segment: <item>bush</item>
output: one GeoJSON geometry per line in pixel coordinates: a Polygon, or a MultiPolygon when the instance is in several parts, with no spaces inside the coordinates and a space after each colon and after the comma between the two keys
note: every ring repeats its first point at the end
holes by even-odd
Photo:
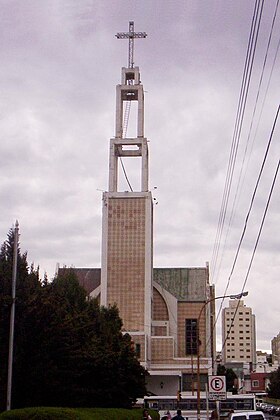
{"type": "MultiPolygon", "coordinates": [[[[142,420],[142,409],[117,409],[111,408],[107,409],[97,408],[66,408],[44,407],[39,407],[37,408],[26,408],[7,411],[0,414],[0,420],[73,420],[142,420]]],[[[159,420],[159,414],[155,411],[150,410],[150,414],[153,420],[159,420]]]]}

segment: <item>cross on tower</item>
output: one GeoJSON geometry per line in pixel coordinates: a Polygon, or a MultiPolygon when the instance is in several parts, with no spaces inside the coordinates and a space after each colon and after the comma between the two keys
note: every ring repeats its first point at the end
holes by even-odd
{"type": "Polygon", "coordinates": [[[134,39],[137,38],[146,38],[147,36],[146,32],[134,32],[134,21],[130,21],[129,24],[129,32],[121,32],[116,34],[115,36],[119,39],[129,39],[129,44],[128,63],[128,68],[133,68],[134,64],[133,58],[134,50],[134,39]]]}

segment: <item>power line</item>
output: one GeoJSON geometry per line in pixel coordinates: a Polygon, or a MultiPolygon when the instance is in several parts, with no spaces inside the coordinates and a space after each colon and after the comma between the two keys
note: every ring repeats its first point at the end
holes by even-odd
{"type": "MultiPolygon", "coordinates": [[[[259,173],[253,193],[251,199],[249,207],[245,220],[243,228],[239,242],[230,273],[228,279],[224,293],[226,295],[230,282],[238,257],[241,247],[247,228],[248,222],[256,195],[260,181],[264,168],[268,155],[272,140],[275,129],[279,114],[279,110],[280,106],[278,107],[274,120],[269,139],[263,160],[259,173]]],[[[222,307],[224,300],[222,300],[214,325],[215,326],[219,317],[222,307]]]]}
{"type": "Polygon", "coordinates": [[[213,271],[212,274],[213,279],[214,279],[216,267],[219,251],[221,238],[224,226],[230,193],[233,177],[241,133],[247,100],[255,54],[259,31],[263,8],[263,0],[256,0],[252,19],[250,32],[242,80],[234,129],[229,159],[227,172],[219,217],[217,231],[213,249],[211,266],[213,271]]]}
{"type": "MultiPolygon", "coordinates": [[[[243,284],[241,293],[244,291],[250,272],[255,255],[259,242],[260,237],[262,232],[268,209],[272,195],[275,185],[276,180],[278,175],[280,164],[280,160],[278,160],[278,162],[271,187],[266,205],[261,223],[253,251],[247,271],[243,284]]],[[[240,302],[239,300],[237,307],[236,305],[236,307],[230,326],[222,346],[222,350],[220,351],[223,351],[231,330],[233,326],[234,322],[240,302]]],[[[278,110],[279,112],[279,107],[278,110]]]]}
{"type": "MultiPolygon", "coordinates": [[[[236,190],[233,202],[232,208],[226,233],[223,248],[222,253],[219,264],[217,274],[218,278],[219,274],[228,237],[229,231],[231,226],[235,211],[237,200],[238,193],[240,189],[241,179],[245,163],[245,159],[247,152],[248,147],[251,136],[253,123],[255,116],[261,88],[265,69],[266,68],[268,53],[270,46],[277,13],[279,4],[279,0],[278,0],[276,4],[274,15],[272,20],[270,32],[267,45],[263,64],[256,97],[255,102],[254,108],[251,119],[250,127],[247,138],[246,147],[244,153],[240,171],[236,190]]],[[[264,96],[263,102],[261,107],[261,111],[257,125],[249,156],[251,155],[254,142],[258,128],[264,105],[271,79],[272,73],[273,72],[280,44],[280,39],[279,39],[271,69],[264,96]]],[[[244,182],[246,171],[243,178],[244,182]]],[[[247,167],[248,169],[248,162],[247,167]]]]}

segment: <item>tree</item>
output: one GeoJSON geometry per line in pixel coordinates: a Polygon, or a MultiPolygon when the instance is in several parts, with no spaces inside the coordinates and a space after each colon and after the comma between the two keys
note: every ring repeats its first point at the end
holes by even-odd
{"type": "Polygon", "coordinates": [[[277,367],[279,368],[275,371],[270,373],[269,378],[270,382],[268,386],[268,396],[272,398],[279,399],[280,399],[280,367],[277,367]]]}
{"type": "Polygon", "coordinates": [[[231,392],[236,393],[237,389],[236,388],[236,382],[237,376],[233,370],[234,369],[229,368],[225,368],[225,366],[223,365],[218,365],[217,371],[217,375],[225,376],[226,378],[226,390],[231,392]]]}
{"type": "MultiPolygon", "coordinates": [[[[14,230],[10,229],[6,241],[2,244],[0,252],[0,352],[1,356],[0,373],[0,394],[1,392],[0,405],[1,410],[5,408],[5,397],[7,389],[7,373],[8,357],[9,335],[10,311],[12,302],[11,293],[11,287],[13,260],[14,240],[14,230]]],[[[13,378],[16,378],[17,362],[16,364],[17,355],[20,351],[21,346],[20,344],[23,333],[22,328],[22,318],[25,312],[25,308],[28,307],[30,299],[32,300],[34,293],[41,288],[39,280],[38,271],[33,268],[28,269],[27,260],[27,253],[21,254],[20,249],[18,244],[17,272],[16,291],[16,313],[15,322],[14,353],[13,378]]]]}
{"type": "MultiPolygon", "coordinates": [[[[131,344],[131,337],[127,334],[122,334],[122,324],[117,307],[101,308],[96,300],[88,300],[84,289],[79,285],[73,270],[66,270],[49,283],[46,278],[40,283],[38,273],[32,266],[28,268],[26,255],[19,252],[18,258],[19,264],[17,290],[12,398],[12,407],[37,406],[41,405],[56,406],[77,406],[130,407],[137,397],[143,396],[146,392],[145,382],[146,372],[137,359],[131,344]]],[[[0,303],[6,303],[6,307],[1,305],[0,346],[2,361],[7,359],[11,272],[13,235],[11,231],[2,247],[0,255],[0,303]]],[[[6,375],[6,363],[0,363],[0,383],[1,401],[5,401],[6,375]]]]}

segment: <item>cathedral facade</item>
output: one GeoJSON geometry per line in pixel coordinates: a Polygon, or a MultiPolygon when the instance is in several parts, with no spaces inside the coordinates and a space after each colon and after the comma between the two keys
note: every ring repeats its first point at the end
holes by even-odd
{"type": "Polygon", "coordinates": [[[193,268],[153,268],[153,200],[149,185],[149,171],[148,142],[144,135],[144,91],[140,79],[139,67],[129,66],[122,68],[121,83],[116,88],[116,121],[115,136],[110,140],[109,165],[109,188],[103,195],[102,250],[101,268],[88,268],[75,269],[79,282],[86,290],[89,296],[98,298],[101,305],[107,306],[117,304],[123,323],[123,331],[131,335],[137,357],[141,363],[149,372],[147,388],[154,395],[175,395],[179,390],[183,392],[194,392],[197,386],[197,367],[199,361],[199,372],[202,391],[207,380],[207,375],[212,372],[215,349],[214,305],[209,301],[214,298],[214,287],[209,284],[209,266],[193,268]],[[119,169],[126,158],[140,161],[139,186],[138,190],[122,191],[119,184],[119,169]],[[135,111],[135,133],[127,138],[127,126],[128,110],[133,103],[135,111]]]}

